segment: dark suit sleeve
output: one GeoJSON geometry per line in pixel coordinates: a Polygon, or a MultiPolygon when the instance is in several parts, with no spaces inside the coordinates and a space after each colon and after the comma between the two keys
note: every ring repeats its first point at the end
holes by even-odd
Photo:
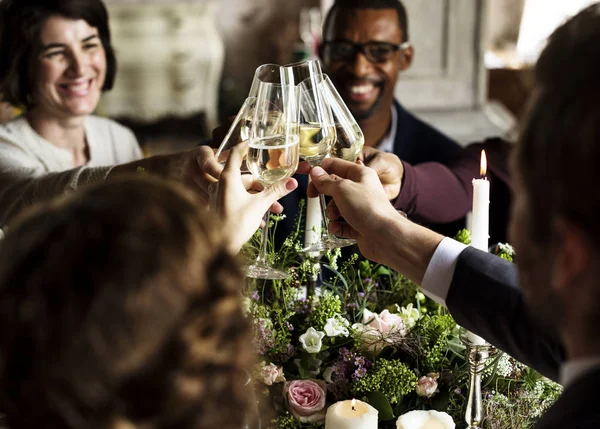
{"type": "Polygon", "coordinates": [[[493,255],[469,247],[460,254],[446,301],[449,309],[458,324],[483,337],[491,343],[523,363],[535,369],[552,380],[558,379],[560,365],[564,358],[564,349],[557,333],[548,333],[539,328],[533,321],[525,305],[523,296],[518,284],[518,277],[515,265],[493,255]]]}

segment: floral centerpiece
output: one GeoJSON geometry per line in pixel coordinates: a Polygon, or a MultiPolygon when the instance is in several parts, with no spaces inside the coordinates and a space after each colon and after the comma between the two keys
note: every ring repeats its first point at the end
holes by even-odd
{"type": "MultiPolygon", "coordinates": [[[[271,254],[272,262],[291,270],[292,274],[286,281],[250,281],[245,292],[244,308],[254,325],[254,345],[259,361],[253,373],[253,380],[259,402],[274,413],[271,423],[263,421],[263,427],[294,428],[323,426],[327,407],[335,402],[355,398],[367,402],[378,410],[381,428],[396,427],[396,418],[411,410],[435,410],[447,412],[459,427],[464,426],[464,411],[467,399],[468,367],[465,361],[465,349],[458,337],[459,328],[446,310],[424,296],[415,284],[387,267],[353,256],[339,263],[339,249],[323,256],[321,285],[314,290],[309,287],[318,267],[313,260],[302,259],[299,226],[288,238],[279,252],[271,254]]],[[[483,392],[486,417],[484,428],[529,428],[546,408],[553,403],[560,391],[559,386],[499,351],[495,351],[484,374],[483,392]]],[[[503,245],[497,249],[501,257],[512,261],[513,253],[511,246],[503,245]]],[[[466,230],[456,237],[465,243],[471,238],[466,230]]],[[[271,229],[275,229],[280,218],[273,215],[271,229]]]]}

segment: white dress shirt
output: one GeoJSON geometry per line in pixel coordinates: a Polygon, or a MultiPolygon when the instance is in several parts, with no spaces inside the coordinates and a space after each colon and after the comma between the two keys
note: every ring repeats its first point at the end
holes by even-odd
{"type": "Polygon", "coordinates": [[[394,153],[394,143],[396,138],[398,118],[396,109],[393,104],[391,107],[391,123],[390,128],[387,134],[375,148],[383,152],[394,153]]]}

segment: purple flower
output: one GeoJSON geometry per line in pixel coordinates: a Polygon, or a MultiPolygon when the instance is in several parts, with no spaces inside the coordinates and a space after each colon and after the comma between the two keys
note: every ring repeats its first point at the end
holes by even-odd
{"type": "Polygon", "coordinates": [[[256,352],[261,355],[265,355],[270,349],[274,347],[274,342],[273,333],[269,325],[265,319],[259,319],[255,322],[254,329],[254,341],[253,339],[254,347],[256,352]]]}
{"type": "Polygon", "coordinates": [[[260,295],[259,295],[258,291],[255,290],[250,294],[250,298],[253,300],[258,301],[260,299],[260,295]]]}

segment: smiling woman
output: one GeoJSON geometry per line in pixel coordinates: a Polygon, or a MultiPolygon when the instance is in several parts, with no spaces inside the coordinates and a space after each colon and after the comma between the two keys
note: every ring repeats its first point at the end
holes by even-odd
{"type": "Polygon", "coordinates": [[[135,172],[141,167],[147,172],[176,180],[190,186],[206,201],[208,186],[217,179],[202,173],[200,165],[213,153],[202,148],[181,153],[142,160],[142,155],[134,134],[128,129],[111,120],[92,115],[103,91],[112,89],[116,73],[116,59],[111,45],[107,11],[101,0],[2,0],[0,7],[0,100],[22,108],[24,114],[0,126],[0,226],[3,226],[23,208],[37,202],[86,185],[102,182],[122,172],[135,172]]]}

